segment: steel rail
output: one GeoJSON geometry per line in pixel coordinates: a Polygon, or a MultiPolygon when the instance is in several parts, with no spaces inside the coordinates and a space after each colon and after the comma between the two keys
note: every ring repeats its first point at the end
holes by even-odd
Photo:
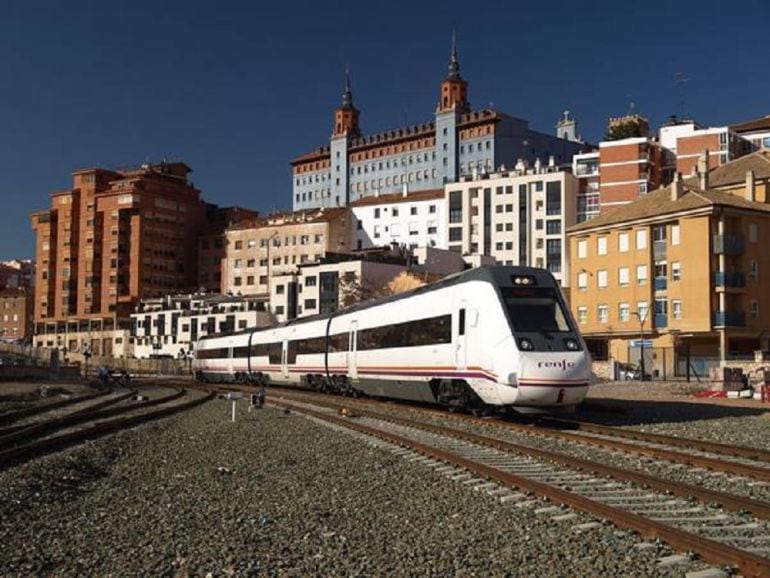
{"type": "Polygon", "coordinates": [[[83,411],[53,419],[48,421],[32,424],[21,430],[0,437],[0,447],[15,443],[30,436],[38,435],[87,421],[92,421],[158,405],[172,401],[185,395],[184,390],[177,390],[169,395],[151,400],[143,401],[127,406],[123,406],[107,409],[100,409],[92,411],[83,411]]]}
{"type": "Polygon", "coordinates": [[[631,430],[579,421],[548,417],[544,421],[573,426],[579,430],[601,434],[611,435],[624,438],[696,449],[720,454],[753,459],[770,463],[770,451],[743,446],[733,446],[716,442],[706,441],[654,433],[631,430]]]}
{"type": "Polygon", "coordinates": [[[70,398],[40,405],[15,411],[7,412],[0,414],[0,423],[10,424],[23,418],[42,413],[65,406],[74,404],[102,396],[107,395],[110,391],[106,390],[94,393],[70,398]]]}
{"type": "Polygon", "coordinates": [[[42,439],[32,443],[0,451],[0,468],[8,467],[12,464],[27,460],[55,448],[70,445],[74,443],[103,436],[144,422],[163,417],[189,409],[213,399],[215,393],[210,393],[196,399],[136,415],[96,423],[86,428],[42,439]]]}
{"type": "Polygon", "coordinates": [[[676,550],[696,552],[706,562],[721,565],[725,564],[737,567],[747,576],[770,576],[770,560],[673,527],[618,508],[606,505],[568,491],[510,473],[407,438],[356,422],[350,419],[315,411],[287,402],[270,400],[269,404],[292,410],[405,447],[432,458],[461,467],[478,475],[508,486],[531,492],[559,504],[564,504],[592,515],[609,520],[617,526],[635,531],[647,538],[660,538],[676,550]]]}

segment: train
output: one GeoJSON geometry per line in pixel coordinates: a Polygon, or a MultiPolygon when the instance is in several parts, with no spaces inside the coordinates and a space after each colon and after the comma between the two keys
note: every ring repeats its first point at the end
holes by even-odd
{"type": "Polygon", "coordinates": [[[587,394],[591,376],[591,358],[554,276],[542,268],[496,266],[471,269],[407,292],[361,303],[346,309],[293,320],[275,326],[201,337],[195,348],[194,373],[200,381],[293,386],[338,393],[428,403],[454,410],[484,410],[492,408],[523,413],[539,413],[573,409],[587,394]]]}

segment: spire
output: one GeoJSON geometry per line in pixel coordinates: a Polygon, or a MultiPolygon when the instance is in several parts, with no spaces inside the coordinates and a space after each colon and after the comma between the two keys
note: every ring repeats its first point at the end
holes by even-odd
{"type": "Polygon", "coordinates": [[[349,69],[346,65],[345,74],[345,83],[341,108],[353,108],[353,100],[352,93],[350,87],[350,78],[349,69]]]}
{"type": "Polygon", "coordinates": [[[452,45],[450,61],[449,68],[449,72],[448,79],[454,79],[452,80],[460,79],[460,73],[459,71],[460,67],[457,53],[456,40],[456,36],[453,30],[452,39],[452,45]]]}

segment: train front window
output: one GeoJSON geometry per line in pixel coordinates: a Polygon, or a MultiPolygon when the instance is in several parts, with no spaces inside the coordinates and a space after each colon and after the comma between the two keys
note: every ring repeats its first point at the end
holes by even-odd
{"type": "Polygon", "coordinates": [[[528,287],[524,288],[501,288],[504,303],[514,332],[519,333],[558,333],[571,331],[567,318],[554,289],[550,288],[543,288],[528,287]]]}

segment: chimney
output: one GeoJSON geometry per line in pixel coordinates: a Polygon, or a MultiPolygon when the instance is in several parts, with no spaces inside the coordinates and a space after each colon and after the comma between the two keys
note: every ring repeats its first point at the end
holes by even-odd
{"type": "Polygon", "coordinates": [[[380,195],[380,190],[378,186],[376,189],[375,187],[375,197],[379,197],[380,195]]]}
{"type": "Polygon", "coordinates": [[[535,173],[535,174],[539,174],[543,171],[541,171],[542,164],[540,158],[538,157],[535,161],[534,165],[535,173]]]}
{"type": "Polygon", "coordinates": [[[408,183],[404,183],[402,189],[402,193],[403,197],[407,197],[408,193],[408,183]]]}
{"type": "Polygon", "coordinates": [[[755,201],[756,199],[755,174],[753,170],[749,170],[746,174],[746,199],[750,201],[755,201]]]}
{"type": "Polygon", "coordinates": [[[682,178],[682,174],[678,172],[676,176],[671,185],[670,192],[672,201],[676,201],[682,197],[684,193],[684,188],[682,178]]]}
{"type": "Polygon", "coordinates": [[[548,166],[551,167],[555,167],[555,159],[553,155],[550,155],[548,158],[548,166]]]}
{"type": "Polygon", "coordinates": [[[709,169],[709,151],[707,148],[703,153],[698,160],[698,168],[699,186],[701,190],[707,190],[709,187],[709,181],[708,177],[709,169]]]}

